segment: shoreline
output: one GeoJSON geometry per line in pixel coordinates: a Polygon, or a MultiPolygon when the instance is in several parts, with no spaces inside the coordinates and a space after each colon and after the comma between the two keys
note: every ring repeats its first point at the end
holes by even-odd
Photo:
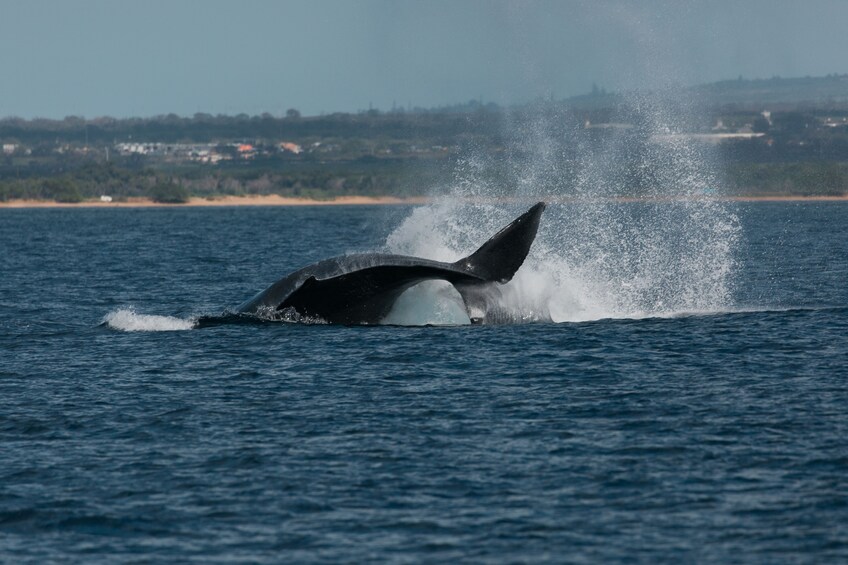
{"type": "Polygon", "coordinates": [[[327,200],[287,197],[275,195],[264,195],[262,196],[225,196],[212,198],[190,197],[188,201],[183,203],[160,203],[147,198],[130,198],[124,201],[103,202],[99,200],[88,200],[76,203],[65,203],[49,200],[11,200],[0,203],[0,208],[152,208],[213,207],[236,206],[333,206],[425,204],[429,199],[417,197],[413,198],[348,196],[327,200]]]}
{"type": "MultiPolygon", "coordinates": [[[[192,197],[186,203],[161,203],[145,198],[133,198],[118,202],[103,202],[99,200],[91,200],[75,203],[66,203],[49,200],[12,200],[0,202],[0,209],[7,208],[167,208],[245,206],[347,206],[370,205],[421,205],[431,203],[435,198],[425,197],[411,197],[407,198],[389,197],[348,196],[325,200],[265,195],[261,196],[225,196],[212,198],[192,197]]],[[[848,201],[848,194],[837,196],[799,196],[789,195],[735,196],[705,197],[703,201],[746,202],[825,202],[848,201]]],[[[623,203],[646,202],[675,202],[693,200],[684,198],[650,199],[620,197],[620,198],[603,199],[623,203]]],[[[564,198],[547,199],[547,203],[565,203],[586,202],[591,200],[564,198]]]]}

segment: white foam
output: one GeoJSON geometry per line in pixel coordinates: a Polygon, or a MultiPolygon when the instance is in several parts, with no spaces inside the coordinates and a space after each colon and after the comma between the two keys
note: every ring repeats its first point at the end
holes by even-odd
{"type": "Polygon", "coordinates": [[[469,254],[538,199],[570,202],[550,205],[543,214],[539,232],[527,259],[513,280],[503,288],[501,307],[516,314],[515,320],[538,319],[537,313],[547,313],[554,322],[675,316],[681,313],[714,313],[736,311],[733,296],[737,249],[742,232],[732,204],[702,196],[721,192],[721,165],[708,149],[682,137],[671,143],[653,144],[652,134],[683,129],[686,118],[675,106],[660,99],[631,100],[630,107],[642,129],[636,134],[611,130],[604,140],[588,144],[580,126],[571,132],[552,129],[557,120],[528,120],[525,127],[503,131],[506,143],[522,150],[514,153],[531,156],[504,166],[499,157],[480,155],[460,160],[447,196],[416,210],[387,237],[386,248],[391,252],[451,262],[469,254]],[[617,196],[632,194],[643,197],[639,203],[620,201],[617,196]],[[511,199],[525,203],[508,206],[502,202],[511,199]],[[631,179],[639,173],[641,185],[631,179]]]}
{"type": "Polygon", "coordinates": [[[104,317],[103,322],[111,328],[122,331],[129,332],[149,332],[172,331],[179,331],[192,329],[195,325],[195,321],[191,319],[184,319],[170,316],[138,314],[131,308],[122,308],[109,313],[104,317]]]}

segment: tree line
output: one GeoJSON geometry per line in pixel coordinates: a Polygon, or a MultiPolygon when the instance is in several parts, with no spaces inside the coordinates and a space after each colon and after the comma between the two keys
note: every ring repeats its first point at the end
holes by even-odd
{"type": "MultiPolygon", "coordinates": [[[[255,116],[173,115],[126,119],[68,117],[63,120],[0,119],[0,139],[5,151],[0,157],[0,200],[24,198],[78,201],[108,195],[116,199],[141,197],[178,202],[193,196],[264,194],[324,198],[352,195],[427,195],[450,183],[458,163],[477,160],[487,163],[489,182],[508,182],[512,170],[524,170],[540,159],[556,159],[563,171],[589,154],[610,157],[606,166],[620,190],[633,195],[651,192],[651,169],[644,167],[646,148],[657,131],[649,109],[622,105],[575,108],[554,102],[543,102],[509,109],[475,103],[459,108],[430,112],[368,112],[303,118],[293,109],[281,118],[266,114],[255,116]],[[214,144],[231,159],[214,166],[165,157],[115,154],[113,143],[124,140],[214,144]],[[317,149],[297,153],[273,151],[279,140],[292,140],[317,149]],[[253,142],[258,150],[249,160],[241,158],[232,144],[240,140],[253,142]]],[[[726,165],[724,183],[733,193],[816,194],[848,194],[848,107],[824,109],[798,105],[769,114],[737,108],[713,108],[713,113],[695,120],[682,109],[678,125],[685,131],[714,131],[719,124],[727,131],[748,131],[760,136],[724,142],[706,151],[726,165]]],[[[565,176],[539,180],[553,191],[568,190],[569,179],[565,176]]],[[[607,102],[611,95],[598,93],[595,97],[607,102]]]]}

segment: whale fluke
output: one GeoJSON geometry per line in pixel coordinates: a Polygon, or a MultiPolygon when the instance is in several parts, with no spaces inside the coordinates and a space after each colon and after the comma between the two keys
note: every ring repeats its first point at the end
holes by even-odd
{"type": "Polygon", "coordinates": [[[539,202],[493,236],[471,255],[453,264],[458,267],[463,268],[485,280],[503,284],[510,281],[523,263],[535,238],[545,203],[539,202]]]}
{"type": "Polygon", "coordinates": [[[486,290],[495,285],[508,282],[523,263],[534,240],[545,204],[541,201],[497,233],[472,254],[454,263],[447,263],[407,256],[384,254],[364,254],[340,256],[313,264],[286,276],[238,307],[238,312],[260,314],[291,310],[301,316],[320,318],[330,323],[353,324],[377,324],[387,315],[395,301],[406,289],[426,280],[444,280],[454,285],[462,296],[471,319],[477,323],[485,322],[486,290]]]}

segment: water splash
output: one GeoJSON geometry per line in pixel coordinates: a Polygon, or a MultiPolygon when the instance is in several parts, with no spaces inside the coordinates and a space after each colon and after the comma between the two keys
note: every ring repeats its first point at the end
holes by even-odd
{"type": "Polygon", "coordinates": [[[733,308],[733,280],[740,227],[731,204],[714,197],[722,192],[720,168],[709,148],[678,133],[691,126],[691,108],[666,91],[662,97],[634,93],[609,116],[604,128],[596,128],[560,105],[543,105],[506,118],[506,146],[494,156],[480,150],[458,161],[453,183],[432,204],[416,209],[389,236],[385,245],[389,251],[451,262],[469,254],[537,199],[551,203],[543,216],[538,236],[525,263],[513,280],[503,288],[502,306],[517,320],[535,320],[549,315],[555,322],[599,319],[666,316],[684,313],[729,311],[733,308]]]}
{"type": "Polygon", "coordinates": [[[444,281],[433,280],[424,282],[410,289],[399,297],[389,314],[382,320],[381,324],[408,326],[435,325],[441,326],[462,325],[467,325],[471,323],[461,297],[458,292],[451,284],[444,281]]]}
{"type": "Polygon", "coordinates": [[[179,331],[189,330],[195,327],[196,321],[192,319],[185,319],[169,316],[137,314],[133,308],[123,308],[108,313],[103,320],[103,324],[113,329],[126,332],[146,332],[179,331]]]}

